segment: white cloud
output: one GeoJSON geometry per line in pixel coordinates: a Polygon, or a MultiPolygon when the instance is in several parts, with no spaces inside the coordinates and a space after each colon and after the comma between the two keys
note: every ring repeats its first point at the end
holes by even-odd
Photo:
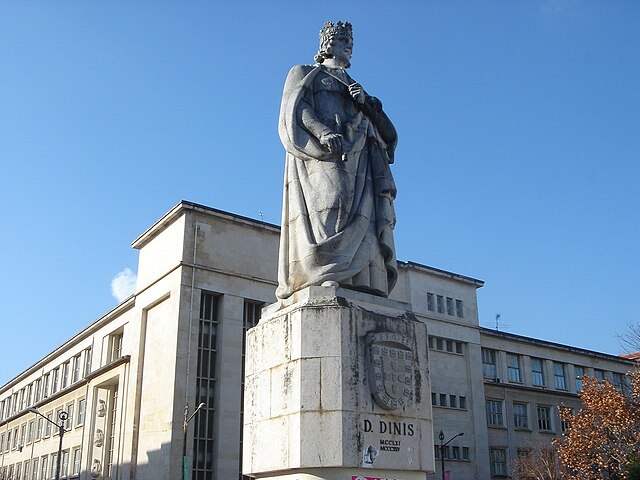
{"type": "Polygon", "coordinates": [[[131,269],[127,267],[122,271],[115,275],[111,282],[111,287],[112,295],[120,302],[132,295],[135,291],[137,277],[135,273],[133,273],[131,269]]]}

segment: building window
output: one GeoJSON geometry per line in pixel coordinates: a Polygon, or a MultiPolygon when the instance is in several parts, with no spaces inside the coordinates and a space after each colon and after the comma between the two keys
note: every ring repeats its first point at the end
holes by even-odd
{"type": "Polygon", "coordinates": [[[466,409],[466,397],[464,396],[459,396],[459,408],[462,409],[466,409]]]}
{"type": "MultiPolygon", "coordinates": [[[[37,480],[39,472],[38,468],[39,466],[39,458],[35,458],[32,460],[31,471],[31,479],[29,480],[37,480]]],[[[28,480],[30,479],[26,479],[24,480],[28,480]]]]}
{"type": "Polygon", "coordinates": [[[123,337],[123,330],[121,329],[109,335],[108,342],[108,346],[107,363],[110,363],[122,357],[123,337]]]}
{"type": "Polygon", "coordinates": [[[217,345],[217,329],[219,321],[219,296],[209,292],[202,292],[201,296],[200,307],[198,353],[196,387],[196,406],[203,402],[206,406],[200,410],[194,419],[193,468],[192,478],[208,480],[213,479],[213,456],[215,436],[214,419],[215,401],[217,345]]]}
{"type": "Polygon", "coordinates": [[[58,462],[57,453],[52,453],[50,455],[51,475],[50,473],[51,478],[54,478],[55,473],[57,470],[57,466],[58,462]]]}
{"type": "Polygon", "coordinates": [[[73,357],[73,371],[72,382],[74,383],[79,381],[80,380],[81,370],[82,365],[81,362],[81,355],[79,354],[73,357]]]}
{"type": "Polygon", "coordinates": [[[27,435],[27,444],[31,444],[34,440],[35,424],[35,420],[31,420],[28,424],[27,435]]]}
{"type": "Polygon", "coordinates": [[[435,309],[434,294],[430,292],[428,292],[427,295],[427,307],[428,311],[434,311],[435,309]]]}
{"type": "Polygon", "coordinates": [[[463,354],[463,349],[462,342],[455,342],[456,349],[456,353],[461,354],[463,354]]]}
{"type": "Polygon", "coordinates": [[[447,406],[447,395],[445,394],[440,394],[440,406],[445,407],[447,406]]]}
{"type": "Polygon", "coordinates": [[[611,373],[612,382],[613,386],[621,393],[625,393],[625,385],[623,377],[620,373],[614,372],[611,373]]]}
{"type": "Polygon", "coordinates": [[[48,373],[43,375],[43,398],[47,398],[49,396],[50,378],[50,374],[48,373]]]}
{"type": "Polygon", "coordinates": [[[470,451],[469,447],[462,447],[462,456],[463,460],[470,460],[470,451]]]}
{"type": "Polygon", "coordinates": [[[68,477],[69,457],[69,450],[67,449],[62,452],[62,462],[61,477],[68,477]]]}
{"type": "Polygon", "coordinates": [[[92,353],[92,349],[93,348],[89,347],[88,348],[84,350],[84,360],[83,373],[83,377],[87,377],[91,372],[92,353]]]}
{"type": "MultiPolygon", "coordinates": [[[[55,419],[55,423],[58,424],[58,422],[62,422],[60,420],[60,415],[64,408],[60,407],[55,410],[54,419],[55,419]]],[[[59,431],[58,429],[54,429],[54,436],[59,435],[59,431]]]]}
{"type": "Polygon", "coordinates": [[[555,388],[558,390],[566,390],[565,366],[565,363],[555,362],[553,364],[554,368],[555,388]]]}
{"type": "Polygon", "coordinates": [[[66,428],[70,430],[73,426],[74,416],[74,403],[70,403],[69,405],[68,403],[66,410],[68,414],[68,418],[66,422],[66,428]]]}
{"type": "Polygon", "coordinates": [[[75,447],[73,451],[73,457],[72,462],[73,460],[72,471],[72,475],[76,476],[80,474],[81,466],[81,450],[79,447],[75,447]]]}
{"type": "Polygon", "coordinates": [[[520,366],[520,356],[515,354],[507,353],[507,359],[508,373],[509,381],[515,383],[520,383],[522,382],[520,366]]]}
{"type": "Polygon", "coordinates": [[[498,400],[486,400],[487,422],[489,426],[504,426],[502,401],[498,400]]]}
{"type": "Polygon", "coordinates": [[[506,453],[506,449],[498,448],[490,448],[490,467],[492,476],[507,476],[506,453]]]}
{"type": "Polygon", "coordinates": [[[538,422],[538,426],[541,431],[552,431],[551,416],[551,408],[547,406],[537,406],[538,422]]]}
{"type": "MultiPolygon", "coordinates": [[[[561,420],[561,429],[563,433],[567,431],[570,425],[570,421],[566,420],[561,420]]],[[[565,408],[562,410],[568,410],[573,416],[574,410],[573,408],[572,408],[565,408]]]]}
{"type": "Polygon", "coordinates": [[[449,395],[449,406],[453,408],[457,408],[458,407],[457,396],[455,395],[449,395]]]}
{"type": "Polygon", "coordinates": [[[436,300],[437,298],[437,312],[440,313],[444,313],[444,297],[441,295],[437,295],[436,300]]]}
{"type": "Polygon", "coordinates": [[[532,382],[534,386],[545,386],[545,381],[543,367],[543,360],[539,358],[531,358],[532,372],[532,382]]]}
{"type": "Polygon", "coordinates": [[[456,299],[455,304],[456,302],[456,316],[460,318],[462,318],[464,317],[463,312],[463,304],[462,300],[456,299]]]}
{"type": "Polygon", "coordinates": [[[452,459],[455,460],[460,460],[461,458],[460,451],[460,447],[458,446],[453,446],[452,449],[452,459]]]}
{"type": "Polygon", "coordinates": [[[594,369],[594,376],[598,381],[603,382],[605,378],[605,372],[602,370],[598,369],[594,369]]]}
{"type": "Polygon", "coordinates": [[[59,385],[59,380],[60,374],[59,367],[54,369],[53,369],[52,373],[51,382],[51,391],[53,395],[57,392],[59,385]]]}
{"type": "Polygon", "coordinates": [[[431,392],[431,401],[433,406],[437,406],[437,394],[435,392],[431,392]]]}
{"type": "Polygon", "coordinates": [[[37,420],[36,435],[36,439],[34,440],[39,441],[42,437],[43,439],[43,433],[44,421],[40,416],[37,420]]]}
{"type": "Polygon", "coordinates": [[[70,361],[66,361],[68,362],[63,363],[62,368],[61,390],[65,388],[69,385],[69,381],[71,376],[71,366],[70,361]]]}
{"type": "Polygon", "coordinates": [[[576,392],[581,392],[583,388],[584,367],[580,366],[574,366],[575,373],[576,379],[576,392]]]}
{"type": "Polygon", "coordinates": [[[513,405],[514,427],[516,428],[529,429],[528,416],[528,405],[523,403],[518,403],[514,402],[513,405]]]}
{"type": "MultiPolygon", "coordinates": [[[[108,443],[106,448],[107,452],[107,477],[113,479],[117,478],[117,466],[115,454],[116,442],[116,426],[118,398],[118,386],[116,385],[109,393],[110,408],[108,424],[107,439],[108,443]]],[[[68,450],[67,453],[67,464],[68,462],[68,450]]]]}
{"type": "Polygon", "coordinates": [[[33,395],[33,384],[29,384],[26,388],[25,401],[24,408],[25,408],[29,407],[32,403],[33,395]]]}
{"type": "Polygon", "coordinates": [[[42,380],[38,378],[35,382],[34,391],[34,397],[33,402],[36,403],[40,401],[42,397],[41,398],[42,392],[42,380]]]}
{"type": "Polygon", "coordinates": [[[85,417],[86,403],[86,399],[82,398],[78,400],[78,406],[77,417],[76,426],[80,426],[80,425],[84,424],[85,417]]]}
{"type": "Polygon", "coordinates": [[[51,436],[51,426],[53,422],[53,412],[49,411],[51,412],[46,413],[46,417],[49,421],[45,422],[44,430],[44,434],[43,438],[47,438],[51,436]]]}
{"type": "Polygon", "coordinates": [[[41,457],[41,473],[40,480],[44,480],[47,478],[48,464],[48,455],[45,455],[41,457]]]}
{"type": "Polygon", "coordinates": [[[436,349],[441,351],[445,348],[443,346],[444,342],[442,338],[436,338],[436,349]]]}
{"type": "Polygon", "coordinates": [[[453,298],[447,296],[446,301],[447,315],[453,316],[454,312],[453,311],[453,298]]]}
{"type": "Polygon", "coordinates": [[[484,348],[482,348],[483,377],[491,379],[497,379],[496,362],[496,354],[495,350],[484,348]]]}

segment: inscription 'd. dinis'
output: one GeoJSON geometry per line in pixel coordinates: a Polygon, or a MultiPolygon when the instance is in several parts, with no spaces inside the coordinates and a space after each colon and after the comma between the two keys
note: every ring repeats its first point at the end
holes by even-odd
{"type": "Polygon", "coordinates": [[[413,423],[405,422],[383,421],[372,422],[371,420],[365,419],[363,423],[363,428],[364,432],[369,433],[374,431],[374,425],[378,428],[376,433],[383,434],[410,436],[415,436],[415,427],[413,423]]]}

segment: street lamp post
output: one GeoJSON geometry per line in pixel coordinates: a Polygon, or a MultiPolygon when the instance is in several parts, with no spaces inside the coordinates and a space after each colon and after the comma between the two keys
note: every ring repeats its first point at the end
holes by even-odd
{"type": "Polygon", "coordinates": [[[445,443],[443,443],[445,436],[444,432],[441,430],[438,437],[440,441],[440,446],[441,468],[441,480],[445,480],[445,464],[444,459],[445,461],[444,449],[448,444],[456,438],[464,435],[463,432],[457,434],[451,438],[445,443]]]}
{"type": "Polygon", "coordinates": [[[55,480],[59,480],[61,471],[62,458],[63,436],[66,431],[64,427],[65,423],[69,416],[67,412],[63,411],[58,412],[58,418],[61,422],[59,424],[54,422],[47,417],[42,414],[37,408],[33,407],[28,409],[28,411],[37,415],[38,415],[48,422],[59,428],[58,429],[59,433],[59,445],[57,457],[57,462],[56,469],[55,480]]]}
{"type": "Polygon", "coordinates": [[[183,435],[183,461],[182,476],[182,480],[188,480],[188,468],[187,445],[187,440],[188,424],[194,417],[202,408],[206,407],[206,403],[200,403],[194,412],[189,416],[189,407],[187,403],[184,408],[183,435]]]}

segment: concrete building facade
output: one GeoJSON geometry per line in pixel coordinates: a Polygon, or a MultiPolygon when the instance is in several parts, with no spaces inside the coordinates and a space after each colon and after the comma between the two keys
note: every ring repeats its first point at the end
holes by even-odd
{"type": "MultiPolygon", "coordinates": [[[[228,480],[240,478],[243,387],[244,333],[259,321],[262,306],[275,302],[279,227],[185,201],[179,203],[132,243],[139,252],[136,293],[0,388],[0,480],[43,480],[55,477],[60,439],[56,426],[59,412],[67,412],[60,467],[63,478],[158,479],[181,478],[185,448],[189,477],[198,480],[228,480]],[[203,403],[192,418],[184,435],[183,423],[203,403]]],[[[511,476],[513,460],[541,439],[545,441],[563,432],[556,410],[559,403],[579,408],[580,374],[597,376],[626,389],[625,373],[635,365],[635,361],[478,327],[477,291],[483,281],[410,262],[400,262],[399,280],[391,298],[410,304],[416,317],[427,325],[435,442],[441,429],[447,439],[463,432],[444,449],[445,469],[451,471],[451,478],[484,479],[511,476]]],[[[440,478],[441,451],[436,445],[437,470],[434,478],[440,478]]]]}

